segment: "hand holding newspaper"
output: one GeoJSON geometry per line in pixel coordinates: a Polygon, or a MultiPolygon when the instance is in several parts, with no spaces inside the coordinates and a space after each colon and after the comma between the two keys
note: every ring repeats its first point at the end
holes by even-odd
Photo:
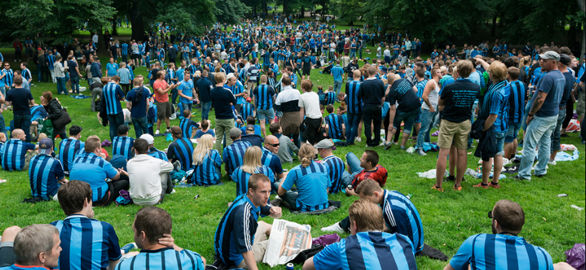
{"type": "Polygon", "coordinates": [[[280,219],[275,219],[273,223],[268,245],[263,260],[263,262],[273,267],[280,264],[282,265],[293,259],[303,250],[311,248],[312,241],[311,232],[311,227],[308,225],[302,225],[292,222],[280,219]]]}

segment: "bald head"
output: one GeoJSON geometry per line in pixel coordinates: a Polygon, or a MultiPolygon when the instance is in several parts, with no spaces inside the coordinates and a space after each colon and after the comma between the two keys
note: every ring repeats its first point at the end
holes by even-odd
{"type": "Polygon", "coordinates": [[[353,77],[355,80],[359,80],[361,77],[361,71],[357,69],[358,70],[354,70],[353,73],[353,77]]]}
{"type": "Polygon", "coordinates": [[[12,138],[23,140],[26,139],[25,136],[25,134],[23,130],[21,129],[14,129],[12,132],[12,138]]]}
{"type": "Polygon", "coordinates": [[[279,145],[279,141],[277,137],[273,135],[269,135],[265,137],[264,144],[265,148],[272,152],[272,153],[276,154],[278,153],[279,145]]]}

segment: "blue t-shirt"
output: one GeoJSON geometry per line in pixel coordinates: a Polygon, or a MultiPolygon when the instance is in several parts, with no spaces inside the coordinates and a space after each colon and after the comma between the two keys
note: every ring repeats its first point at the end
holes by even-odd
{"type": "Polygon", "coordinates": [[[122,260],[115,268],[117,270],[148,269],[185,269],[204,270],[205,268],[202,258],[198,253],[185,249],[178,251],[171,248],[164,248],[156,250],[143,250],[137,255],[131,258],[122,260]]]}
{"type": "Polygon", "coordinates": [[[493,125],[494,131],[499,133],[503,133],[508,129],[507,124],[509,117],[509,93],[505,91],[505,86],[507,85],[507,81],[505,80],[498,83],[494,84],[489,87],[488,92],[485,96],[483,100],[483,104],[479,116],[480,119],[487,119],[489,115],[498,115],[493,125]]]}
{"type": "Polygon", "coordinates": [[[215,133],[212,129],[208,129],[208,131],[204,132],[202,130],[198,129],[195,134],[194,139],[198,139],[202,136],[206,134],[208,134],[212,136],[213,137],[215,137],[215,133]]]}
{"type": "MultiPolygon", "coordinates": [[[[191,79],[187,81],[184,80],[180,82],[182,82],[177,88],[178,91],[181,91],[182,94],[189,97],[193,98],[193,89],[194,87],[193,82],[191,79]]],[[[190,100],[189,100],[181,96],[180,98],[180,102],[185,103],[190,103],[190,104],[194,101],[190,100]]]]}
{"type": "Polygon", "coordinates": [[[89,183],[92,189],[93,197],[92,196],[93,202],[100,201],[108,191],[108,185],[105,178],[112,178],[118,174],[117,170],[107,161],[93,153],[83,152],[76,156],[70,174],[70,180],[80,180],[89,183]]]}
{"type": "Polygon", "coordinates": [[[299,165],[293,168],[288,174],[282,185],[283,189],[290,190],[294,185],[297,187],[298,195],[296,202],[296,209],[303,211],[312,211],[324,209],[329,207],[327,190],[331,185],[329,178],[329,168],[323,164],[312,161],[310,165],[306,167],[299,165]]]}
{"type": "Polygon", "coordinates": [[[537,85],[536,90],[531,101],[534,102],[538,95],[538,92],[543,92],[547,94],[547,96],[540,110],[535,113],[536,116],[541,117],[549,117],[558,115],[559,111],[559,105],[564,92],[565,78],[562,73],[558,70],[553,70],[546,73],[541,79],[537,85]]]}
{"type": "Polygon", "coordinates": [[[59,185],[58,181],[64,178],[64,173],[63,168],[59,160],[48,155],[40,154],[31,159],[29,167],[29,177],[32,197],[41,198],[44,200],[50,200],[57,192],[60,185],[59,185]]]}
{"type": "Polygon", "coordinates": [[[147,111],[147,99],[151,97],[150,91],[146,88],[141,86],[141,87],[131,89],[126,96],[126,100],[132,102],[131,115],[132,118],[141,118],[146,117],[147,111]]]}
{"type": "Polygon", "coordinates": [[[547,251],[540,247],[534,246],[526,242],[524,238],[517,236],[502,234],[478,234],[472,236],[465,240],[451,260],[449,264],[456,270],[473,269],[521,269],[544,270],[553,270],[552,258],[547,251]]]}
{"type": "MultiPolygon", "coordinates": [[[[237,184],[236,191],[236,196],[246,195],[248,191],[248,185],[249,179],[252,174],[246,172],[242,170],[242,166],[233,171],[231,175],[231,179],[237,184]]],[[[259,173],[264,175],[268,177],[272,184],[275,182],[275,176],[270,168],[266,166],[262,165],[254,170],[254,174],[259,173]]]]}
{"type": "Polygon", "coordinates": [[[118,65],[117,63],[107,63],[106,68],[108,77],[116,76],[117,75],[118,65]]]}
{"type": "Polygon", "coordinates": [[[343,80],[342,76],[344,72],[341,66],[337,65],[336,65],[331,69],[331,73],[333,77],[335,82],[340,82],[343,80]]]}
{"type": "Polygon", "coordinates": [[[336,270],[365,269],[416,269],[415,253],[411,242],[406,236],[399,234],[392,234],[384,232],[359,232],[338,242],[327,246],[312,258],[316,270],[336,270]]]}
{"type": "Polygon", "coordinates": [[[2,169],[8,171],[19,171],[24,169],[26,151],[30,150],[34,150],[36,146],[33,144],[23,141],[19,139],[10,139],[4,144],[2,148],[2,152],[1,161],[2,169]]]}

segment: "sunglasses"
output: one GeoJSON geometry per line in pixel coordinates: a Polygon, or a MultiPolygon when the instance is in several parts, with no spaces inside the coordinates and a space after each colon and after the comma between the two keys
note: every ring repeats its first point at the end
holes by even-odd
{"type": "Polygon", "coordinates": [[[278,147],[281,145],[279,144],[269,144],[270,146],[274,147],[278,147]]]}
{"type": "Polygon", "coordinates": [[[493,216],[492,210],[491,210],[489,211],[488,212],[488,218],[491,218],[492,220],[493,216]]]}

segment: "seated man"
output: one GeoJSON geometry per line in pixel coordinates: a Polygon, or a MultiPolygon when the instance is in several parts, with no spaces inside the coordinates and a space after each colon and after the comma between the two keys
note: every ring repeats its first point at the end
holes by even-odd
{"type": "Polygon", "coordinates": [[[128,180],[120,179],[121,174],[128,175],[123,169],[114,169],[111,163],[104,159],[100,139],[96,136],[90,136],[86,141],[83,152],[77,155],[70,173],[70,180],[80,180],[89,183],[92,189],[93,194],[92,199],[94,205],[107,205],[116,199],[121,189],[128,189],[128,180]],[[112,181],[105,181],[109,179],[112,181]]]}
{"type": "Polygon", "coordinates": [[[534,246],[526,242],[524,238],[517,236],[521,231],[525,221],[524,211],[518,203],[507,200],[501,200],[496,202],[494,208],[489,213],[492,223],[492,228],[493,234],[478,234],[471,236],[463,242],[459,249],[444,270],[463,269],[483,269],[487,266],[491,266],[495,269],[508,269],[509,265],[519,266],[519,269],[553,269],[552,258],[546,250],[540,247],[534,246]]]}
{"type": "Polygon", "coordinates": [[[264,141],[264,147],[262,147],[262,153],[261,163],[266,166],[270,168],[275,176],[275,181],[279,181],[283,178],[285,174],[282,167],[281,161],[277,155],[280,147],[279,139],[273,135],[267,135],[264,141]]]}
{"type": "Polygon", "coordinates": [[[210,128],[210,121],[208,120],[202,120],[200,123],[200,129],[199,129],[195,132],[194,139],[198,139],[202,136],[206,134],[208,134],[212,136],[212,137],[216,137],[215,136],[214,130],[210,128]]]}
{"type": "Polygon", "coordinates": [[[242,141],[249,142],[252,146],[256,146],[260,148],[262,147],[263,142],[263,138],[259,135],[255,133],[255,129],[253,125],[247,125],[245,131],[245,135],[242,135],[241,138],[242,141]]]}
{"type": "Polygon", "coordinates": [[[35,149],[36,146],[34,144],[26,142],[26,137],[25,132],[21,129],[14,129],[12,132],[12,139],[8,140],[4,145],[2,150],[1,165],[3,170],[10,171],[20,171],[27,167],[25,155],[26,155],[27,151],[31,151],[35,149]]]}
{"type": "Polygon", "coordinates": [[[15,260],[15,256],[13,246],[14,248],[14,241],[16,236],[21,230],[21,228],[17,226],[12,226],[5,229],[2,234],[1,238],[0,247],[0,267],[10,266],[10,265],[14,264],[15,260]]]}
{"type": "Polygon", "coordinates": [[[180,121],[180,125],[179,126],[181,129],[183,133],[183,137],[190,139],[194,139],[195,135],[194,129],[196,131],[199,126],[199,124],[191,119],[191,112],[188,108],[182,111],[183,117],[180,121]]]}
{"type": "Polygon", "coordinates": [[[253,117],[255,116],[247,116],[246,120],[246,124],[241,126],[240,128],[243,133],[246,133],[247,129],[251,127],[252,127],[253,131],[253,133],[251,134],[259,135],[257,136],[262,137],[262,132],[261,127],[260,125],[256,125],[256,119],[253,117]]]}
{"type": "Polygon", "coordinates": [[[59,269],[91,269],[97,266],[102,269],[112,269],[118,262],[122,255],[119,244],[117,235],[113,227],[109,223],[93,219],[94,215],[92,199],[92,190],[89,184],[81,181],[72,181],[61,186],[58,193],[59,204],[64,212],[67,216],[64,220],[55,221],[51,223],[60,231],[59,236],[63,250],[59,258],[59,269]]]}
{"type": "Polygon", "coordinates": [[[147,155],[148,147],[147,141],[140,138],[134,141],[134,146],[135,156],[127,162],[127,166],[129,181],[129,194],[134,204],[151,206],[156,204],[163,200],[164,195],[168,189],[173,189],[173,185],[169,177],[161,177],[162,174],[167,174],[173,170],[173,166],[170,162],[161,160],[147,155]]]}
{"type": "Polygon", "coordinates": [[[332,105],[328,105],[326,108],[328,115],[324,120],[326,124],[326,130],[329,138],[333,139],[336,142],[340,142],[345,140],[346,127],[342,116],[334,113],[334,108],[332,105]]]}
{"type": "MultiPolygon", "coordinates": [[[[413,244],[414,252],[418,253],[422,251],[424,246],[424,238],[423,227],[419,213],[411,201],[404,195],[397,191],[384,190],[377,182],[371,179],[367,179],[359,184],[356,190],[361,199],[368,200],[380,206],[383,210],[383,216],[386,226],[385,232],[398,233],[407,236],[413,244]]],[[[346,217],[345,219],[328,227],[322,228],[322,231],[332,231],[341,233],[346,232],[350,232],[350,220],[346,217]]]]}
{"type": "Polygon", "coordinates": [[[148,149],[147,154],[150,156],[166,161],[168,161],[167,154],[164,152],[159,150],[154,147],[154,138],[152,135],[148,134],[141,134],[140,138],[145,140],[148,144],[148,149]]]}
{"type": "Polygon", "coordinates": [[[76,125],[72,125],[69,129],[69,136],[71,137],[62,140],[59,145],[59,159],[61,162],[66,175],[68,175],[72,167],[76,155],[83,151],[84,147],[84,142],[80,140],[82,128],[76,125]]]}
{"type": "Polygon", "coordinates": [[[126,161],[133,157],[134,153],[132,149],[134,140],[134,138],[128,136],[129,127],[125,124],[121,124],[123,125],[118,126],[117,132],[117,136],[113,138],[112,145],[112,156],[118,155],[122,156],[126,161]]]}
{"type": "Polygon", "coordinates": [[[116,268],[117,270],[144,269],[192,269],[203,270],[205,267],[205,259],[195,252],[178,247],[173,242],[164,241],[170,238],[172,230],[172,221],[168,212],[162,209],[154,207],[145,207],[138,211],[132,227],[134,232],[134,241],[141,250],[139,254],[131,258],[125,259],[120,262],[116,268]]]}
{"type": "Polygon", "coordinates": [[[53,143],[51,139],[45,138],[40,140],[39,145],[39,154],[33,157],[30,162],[29,171],[29,177],[32,196],[39,199],[44,200],[56,199],[55,195],[56,195],[60,184],[67,182],[64,176],[63,168],[59,160],[51,156],[53,152],[53,143]]]}
{"type": "Polygon", "coordinates": [[[15,258],[15,263],[12,265],[1,269],[8,270],[33,270],[52,269],[58,267],[58,262],[61,251],[59,234],[55,227],[47,224],[35,224],[24,228],[18,233],[14,239],[14,245],[13,249],[15,258]]]}
{"type": "Polygon", "coordinates": [[[338,157],[333,154],[333,150],[334,144],[331,139],[323,139],[314,146],[318,150],[318,154],[322,157],[322,163],[328,167],[329,173],[330,184],[331,186],[329,190],[330,194],[334,194],[340,191],[342,187],[341,181],[343,174],[345,171],[345,165],[343,161],[338,157]]]}
{"type": "Polygon", "coordinates": [[[283,134],[281,126],[279,122],[276,122],[271,124],[269,128],[271,132],[274,136],[278,138],[279,144],[279,148],[277,154],[282,164],[283,163],[291,163],[293,160],[292,153],[296,154],[298,152],[298,148],[293,142],[290,138],[283,134]]]}
{"type": "Polygon", "coordinates": [[[415,249],[408,237],[398,233],[389,233],[383,232],[384,226],[381,209],[371,202],[367,200],[360,199],[354,202],[350,207],[348,211],[350,217],[351,235],[341,241],[327,246],[321,251],[314,256],[306,260],[303,266],[303,270],[320,269],[334,270],[339,269],[416,269],[415,249]]]}
{"type": "Polygon", "coordinates": [[[229,132],[230,137],[233,143],[225,147],[222,154],[223,161],[227,175],[231,175],[234,170],[239,167],[243,164],[243,157],[246,149],[252,145],[248,142],[241,140],[241,130],[237,128],[231,128],[229,132]]]}
{"type": "Polygon", "coordinates": [[[221,220],[215,233],[214,242],[214,247],[216,255],[216,262],[213,264],[227,269],[232,268],[247,268],[253,270],[258,269],[256,263],[261,261],[264,256],[268,242],[268,236],[270,235],[271,225],[264,222],[258,222],[259,215],[264,216],[269,215],[274,218],[281,218],[281,208],[267,205],[271,190],[271,183],[267,176],[260,174],[254,174],[249,178],[248,189],[247,193],[237,197],[227,210],[221,220]]]}
{"type": "Polygon", "coordinates": [[[388,174],[386,169],[379,164],[379,157],[377,152],[373,150],[365,150],[360,160],[351,152],[346,155],[346,160],[349,166],[349,170],[352,174],[344,172],[342,179],[342,183],[348,195],[357,195],[354,191],[359,183],[367,179],[372,179],[378,182],[381,187],[384,187],[388,174]],[[351,188],[347,187],[351,184],[351,188]]]}
{"type": "Polygon", "coordinates": [[[192,143],[189,138],[183,137],[183,135],[180,127],[174,125],[171,129],[171,133],[174,140],[169,146],[167,151],[167,155],[168,159],[172,162],[179,161],[181,165],[181,170],[187,171],[193,168],[193,163],[192,154],[194,149],[192,143]]]}

